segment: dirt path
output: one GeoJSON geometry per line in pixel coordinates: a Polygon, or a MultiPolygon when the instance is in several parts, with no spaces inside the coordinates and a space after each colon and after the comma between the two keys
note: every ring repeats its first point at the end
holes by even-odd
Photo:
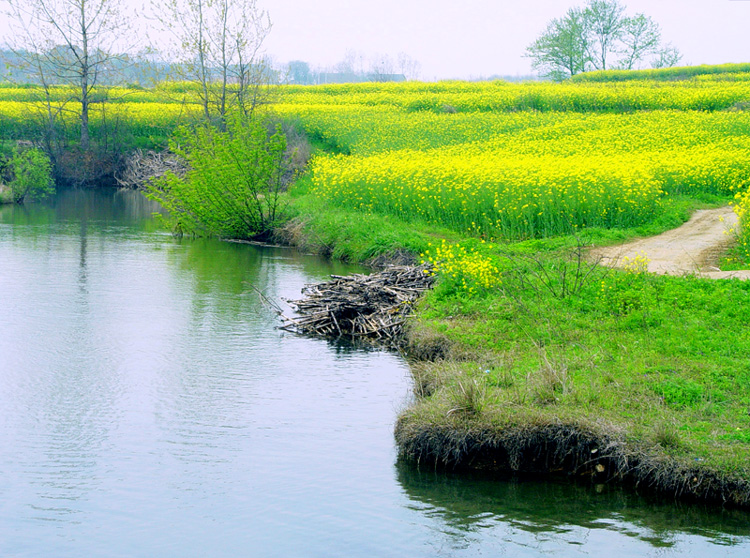
{"type": "Polygon", "coordinates": [[[632,260],[640,255],[644,255],[649,259],[648,270],[655,273],[676,275],[695,274],[710,278],[732,278],[750,279],[750,270],[722,272],[715,266],[718,259],[731,242],[731,238],[726,232],[737,224],[737,217],[730,206],[718,209],[697,211],[688,222],[676,229],[668,231],[658,236],[635,240],[622,245],[598,248],[591,253],[595,256],[600,257],[605,265],[621,265],[626,257],[632,260]]]}

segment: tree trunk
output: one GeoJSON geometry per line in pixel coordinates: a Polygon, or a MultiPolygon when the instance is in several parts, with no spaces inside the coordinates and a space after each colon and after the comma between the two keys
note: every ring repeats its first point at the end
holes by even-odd
{"type": "Polygon", "coordinates": [[[88,28],[85,10],[86,2],[80,2],[80,18],[82,45],[82,51],[80,55],[81,103],[81,129],[80,146],[83,151],[88,151],[90,146],[89,121],[89,82],[90,72],[88,52],[88,28]]]}

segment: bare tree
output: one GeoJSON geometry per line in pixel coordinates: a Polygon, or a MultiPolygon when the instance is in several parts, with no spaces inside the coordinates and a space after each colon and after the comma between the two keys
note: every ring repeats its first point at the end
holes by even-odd
{"type": "Polygon", "coordinates": [[[635,68],[637,64],[647,56],[657,52],[659,48],[661,40],[661,32],[659,26],[650,18],[642,14],[637,14],[636,16],[626,19],[622,28],[621,42],[622,48],[621,52],[623,56],[620,62],[619,66],[624,69],[631,70],[635,68]]]}
{"type": "Polygon", "coordinates": [[[308,84],[312,83],[313,77],[309,63],[301,60],[293,60],[288,63],[288,68],[287,72],[289,81],[294,84],[308,84]]]}
{"type": "Polygon", "coordinates": [[[421,66],[420,62],[410,57],[407,53],[402,52],[397,55],[397,61],[400,72],[404,75],[407,80],[415,80],[419,78],[421,71],[421,66]]]}
{"type": "Polygon", "coordinates": [[[372,80],[377,82],[390,81],[394,73],[394,66],[393,61],[389,55],[385,54],[376,55],[371,61],[369,76],[372,80]]]}
{"type": "Polygon", "coordinates": [[[668,44],[656,51],[657,58],[651,62],[652,68],[666,68],[675,66],[682,60],[682,55],[679,50],[670,44],[668,44]]]}
{"type": "Polygon", "coordinates": [[[595,68],[601,70],[608,69],[607,60],[615,52],[617,43],[620,38],[625,24],[624,9],[616,0],[590,0],[584,11],[586,24],[592,39],[589,41],[590,53],[590,58],[595,68]]]}
{"type": "Polygon", "coordinates": [[[176,39],[177,47],[175,54],[181,78],[197,83],[204,116],[208,121],[218,117],[220,122],[225,122],[228,109],[234,106],[246,113],[251,112],[259,101],[260,90],[267,82],[267,67],[260,55],[261,47],[271,28],[269,15],[257,6],[256,0],[168,0],[164,2],[153,2],[161,21],[176,39]]]}
{"type": "MultiPolygon", "coordinates": [[[[26,63],[30,71],[49,93],[50,84],[63,84],[72,86],[76,92],[71,98],[79,107],[80,129],[80,148],[86,152],[90,146],[90,134],[89,117],[93,91],[111,69],[118,57],[117,39],[130,27],[119,0],[4,0],[8,8],[7,14],[13,24],[16,43],[14,49],[26,63]]],[[[51,105],[48,105],[50,119],[54,116],[51,105]]]]}

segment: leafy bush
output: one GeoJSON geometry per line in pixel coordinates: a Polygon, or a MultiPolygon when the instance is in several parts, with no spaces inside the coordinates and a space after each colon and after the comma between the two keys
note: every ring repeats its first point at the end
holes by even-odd
{"type": "Polygon", "coordinates": [[[49,159],[46,154],[36,148],[24,149],[17,148],[6,165],[5,172],[8,187],[13,202],[18,203],[34,199],[42,199],[54,193],[55,189],[52,173],[52,167],[49,159]]]}
{"type": "Polygon", "coordinates": [[[169,213],[168,220],[176,233],[237,238],[251,238],[265,235],[278,223],[283,209],[281,196],[287,167],[286,139],[279,125],[271,133],[266,123],[257,117],[246,117],[236,114],[228,116],[225,131],[208,125],[178,129],[171,143],[171,150],[186,161],[189,171],[182,177],[170,172],[147,187],[147,196],[159,202],[169,213]]]}

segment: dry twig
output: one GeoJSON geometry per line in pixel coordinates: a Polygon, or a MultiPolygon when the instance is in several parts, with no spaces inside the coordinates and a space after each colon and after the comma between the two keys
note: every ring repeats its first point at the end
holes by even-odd
{"type": "Polygon", "coordinates": [[[185,161],[170,151],[157,152],[153,151],[144,152],[140,149],[133,152],[127,159],[124,170],[121,175],[115,177],[119,185],[124,188],[140,189],[153,180],[161,177],[169,171],[182,178],[188,170],[185,161]]]}

